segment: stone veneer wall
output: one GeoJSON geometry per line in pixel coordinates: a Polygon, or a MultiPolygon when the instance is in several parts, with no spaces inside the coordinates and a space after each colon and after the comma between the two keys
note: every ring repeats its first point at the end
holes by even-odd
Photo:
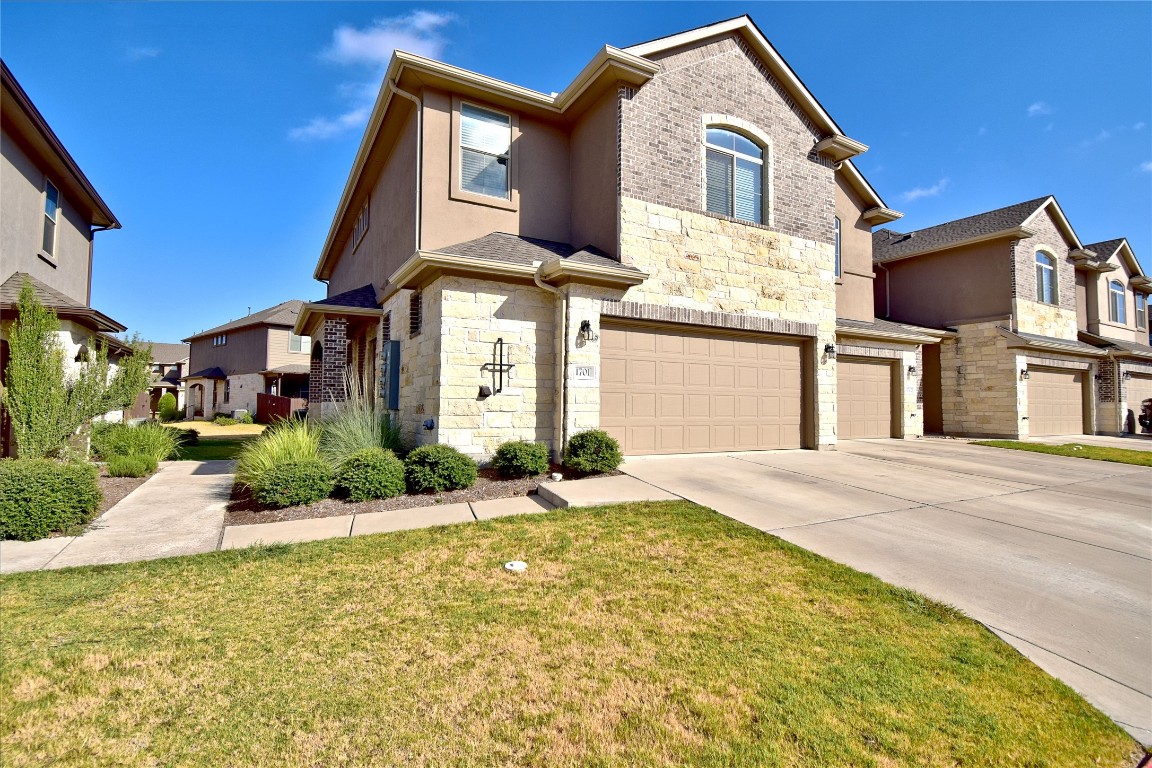
{"type": "Polygon", "coordinates": [[[900,437],[907,439],[923,437],[924,431],[922,378],[923,374],[922,347],[918,345],[908,345],[859,339],[846,338],[839,341],[837,348],[838,356],[853,356],[897,360],[896,375],[902,376],[899,389],[900,401],[893,404],[893,409],[900,411],[900,437]],[[909,370],[914,366],[916,374],[909,375],[909,370]]]}
{"type": "Polygon", "coordinates": [[[422,288],[422,322],[420,331],[416,334],[411,333],[410,306],[411,289],[399,291],[387,300],[381,308],[390,319],[389,335],[391,339],[400,341],[399,419],[403,437],[415,446],[439,442],[440,353],[441,339],[440,279],[422,288]],[[434,428],[430,430],[423,429],[423,423],[430,418],[434,420],[434,428]]]}
{"type": "Polygon", "coordinates": [[[265,379],[260,373],[238,374],[229,376],[229,401],[220,403],[219,410],[231,414],[232,410],[245,409],[254,416],[256,412],[256,395],[264,390],[265,379]]]}
{"type": "Polygon", "coordinates": [[[1022,422],[1020,417],[1026,412],[1026,387],[1019,379],[1019,371],[1025,362],[1024,357],[1008,349],[1006,340],[997,328],[1003,321],[992,321],[957,326],[957,336],[941,341],[941,379],[943,426],[945,434],[978,436],[1021,437],[1022,422]]]}
{"type": "Polygon", "coordinates": [[[554,449],[555,337],[555,311],[557,302],[553,294],[536,287],[447,275],[432,285],[439,295],[441,315],[440,326],[428,326],[427,332],[441,334],[439,361],[440,374],[438,439],[480,460],[490,457],[502,442],[518,439],[544,442],[554,449]],[[515,366],[504,374],[503,391],[495,392],[500,377],[488,368],[493,361],[494,346],[499,338],[504,341],[504,362],[515,366]],[[494,394],[482,400],[478,395],[481,384],[491,387],[494,394]]]}
{"type": "Polygon", "coordinates": [[[1026,239],[1015,241],[1013,248],[1013,311],[1018,331],[1074,341],[1077,337],[1075,266],[1069,258],[1069,247],[1046,209],[1038,214],[1027,227],[1036,234],[1026,239]],[[1037,301],[1036,264],[1036,252],[1042,249],[1053,255],[1056,261],[1057,303],[1053,306],[1037,301]]]}
{"type": "MultiPolygon", "coordinates": [[[[752,224],[624,197],[621,201],[621,226],[620,249],[622,261],[650,274],[644,283],[628,290],[623,297],[625,302],[766,318],[814,327],[816,352],[835,342],[834,250],[832,244],[798,238],[752,224]]],[[[835,444],[835,362],[817,354],[815,367],[804,374],[815,379],[815,413],[817,448],[835,444]]]]}

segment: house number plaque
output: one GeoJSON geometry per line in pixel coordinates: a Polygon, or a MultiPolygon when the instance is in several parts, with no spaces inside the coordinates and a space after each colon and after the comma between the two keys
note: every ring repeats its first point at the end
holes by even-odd
{"type": "Polygon", "coordinates": [[[596,366],[586,366],[576,365],[574,371],[574,379],[597,379],[597,371],[596,366]]]}

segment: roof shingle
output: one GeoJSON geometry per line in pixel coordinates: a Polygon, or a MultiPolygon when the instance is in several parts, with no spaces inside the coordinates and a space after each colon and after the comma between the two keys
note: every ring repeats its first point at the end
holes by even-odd
{"type": "Polygon", "coordinates": [[[494,232],[483,237],[438,249],[438,252],[464,257],[504,262],[529,266],[535,262],[548,262],[559,260],[632,271],[639,271],[634,268],[623,264],[590,245],[578,250],[570,244],[498,232],[494,232]]]}
{"type": "Polygon", "coordinates": [[[1051,196],[1046,196],[991,211],[959,219],[909,233],[902,233],[883,228],[873,233],[873,262],[885,262],[928,251],[936,250],[985,235],[989,235],[1022,226],[1051,196]]]}
{"type": "Polygon", "coordinates": [[[256,325],[263,325],[294,326],[301,307],[305,303],[301,300],[289,300],[274,306],[189,336],[184,341],[190,341],[194,339],[256,325]]]}

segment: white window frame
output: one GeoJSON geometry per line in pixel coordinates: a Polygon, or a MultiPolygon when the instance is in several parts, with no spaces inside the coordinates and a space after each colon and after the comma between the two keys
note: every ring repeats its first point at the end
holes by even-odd
{"type": "Polygon", "coordinates": [[[506,210],[515,211],[519,210],[519,185],[518,181],[520,129],[517,113],[495,108],[489,105],[454,96],[452,103],[452,164],[449,195],[451,199],[506,210]],[[465,190],[462,183],[462,110],[465,105],[507,117],[510,122],[511,133],[508,160],[508,176],[509,192],[507,197],[499,197],[465,190]]]}
{"type": "Polygon", "coordinates": [[[1059,302],[1059,292],[1056,265],[1057,267],[1056,257],[1046,249],[1037,249],[1034,259],[1036,274],[1036,297],[1038,302],[1056,306],[1059,302]],[[1045,283],[1041,270],[1046,270],[1051,288],[1051,295],[1047,300],[1044,296],[1043,287],[1045,283]],[[1046,261],[1042,262],[1040,257],[1044,257],[1046,261]]]}
{"type": "Polygon", "coordinates": [[[1109,321],[1121,325],[1126,325],[1126,292],[1123,283],[1117,280],[1110,280],[1107,287],[1108,293],[1109,321]]]}
{"type": "Polygon", "coordinates": [[[311,349],[311,340],[310,336],[304,335],[298,335],[290,330],[289,335],[288,351],[291,353],[310,353],[311,349]],[[299,349],[293,349],[293,343],[295,340],[299,340],[299,349]]]}
{"type": "Polygon", "coordinates": [[[1135,325],[1138,330],[1147,330],[1147,314],[1148,296],[1140,292],[1134,292],[1134,305],[1135,325]]]}
{"type": "Polygon", "coordinates": [[[44,229],[41,234],[41,252],[54,260],[58,249],[58,238],[60,211],[63,202],[59,187],[52,182],[46,175],[44,181],[43,200],[42,211],[44,219],[43,223],[44,229]],[[49,187],[56,192],[56,206],[53,215],[49,217],[47,209],[49,187]],[[44,248],[44,234],[50,222],[52,227],[52,239],[51,248],[44,248]]]}
{"type": "Polygon", "coordinates": [[[221,346],[225,346],[227,343],[227,333],[223,334],[219,334],[212,337],[212,344],[214,347],[221,346]]]}
{"type": "Polygon", "coordinates": [[[775,154],[772,138],[755,124],[735,116],[716,113],[706,113],[701,115],[700,130],[700,211],[707,211],[707,151],[709,147],[706,137],[708,127],[735,131],[744,135],[762,148],[763,152],[762,165],[762,197],[761,226],[773,227],[775,223],[774,218],[774,202],[775,154]]]}
{"type": "MultiPolygon", "coordinates": [[[[705,143],[705,163],[707,163],[707,156],[709,149],[713,152],[722,154],[731,159],[732,173],[732,191],[731,210],[730,214],[714,211],[710,212],[728,216],[739,221],[744,221],[755,224],[763,224],[765,218],[763,190],[764,186],[764,165],[763,156],[765,148],[761,147],[761,157],[758,158],[739,151],[708,143],[706,138],[705,143]],[[761,180],[761,195],[759,215],[759,221],[743,219],[736,215],[737,207],[736,164],[738,160],[742,160],[753,163],[759,167],[761,180]]],[[[722,130],[743,136],[743,134],[725,126],[712,125],[707,128],[722,130]]],[[[707,196],[705,196],[705,211],[708,203],[707,196]]],[[[705,166],[705,177],[707,177],[707,166],[705,166]]]]}

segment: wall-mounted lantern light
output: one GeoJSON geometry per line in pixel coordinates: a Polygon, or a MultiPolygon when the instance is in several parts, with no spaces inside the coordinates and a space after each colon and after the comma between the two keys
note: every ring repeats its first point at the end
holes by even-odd
{"type": "Polygon", "coordinates": [[[1131,371],[1124,371],[1122,374],[1122,380],[1126,380],[1130,379],[1131,375],[1131,371]]]}
{"type": "Polygon", "coordinates": [[[596,341],[598,336],[593,329],[590,320],[585,319],[581,321],[579,332],[580,339],[588,343],[596,341]]]}
{"type": "Polygon", "coordinates": [[[484,385],[480,385],[478,395],[478,399],[483,399],[492,396],[492,390],[490,386],[484,385]]]}
{"type": "Polygon", "coordinates": [[[830,359],[836,359],[836,348],[834,344],[829,343],[824,345],[823,351],[825,356],[830,359]]]}
{"type": "Polygon", "coordinates": [[[1020,380],[1028,380],[1030,377],[1029,371],[1026,369],[1020,369],[1020,380]]]}
{"type": "Polygon", "coordinates": [[[917,369],[915,365],[909,365],[908,368],[908,376],[915,376],[917,373],[917,369]]]}

